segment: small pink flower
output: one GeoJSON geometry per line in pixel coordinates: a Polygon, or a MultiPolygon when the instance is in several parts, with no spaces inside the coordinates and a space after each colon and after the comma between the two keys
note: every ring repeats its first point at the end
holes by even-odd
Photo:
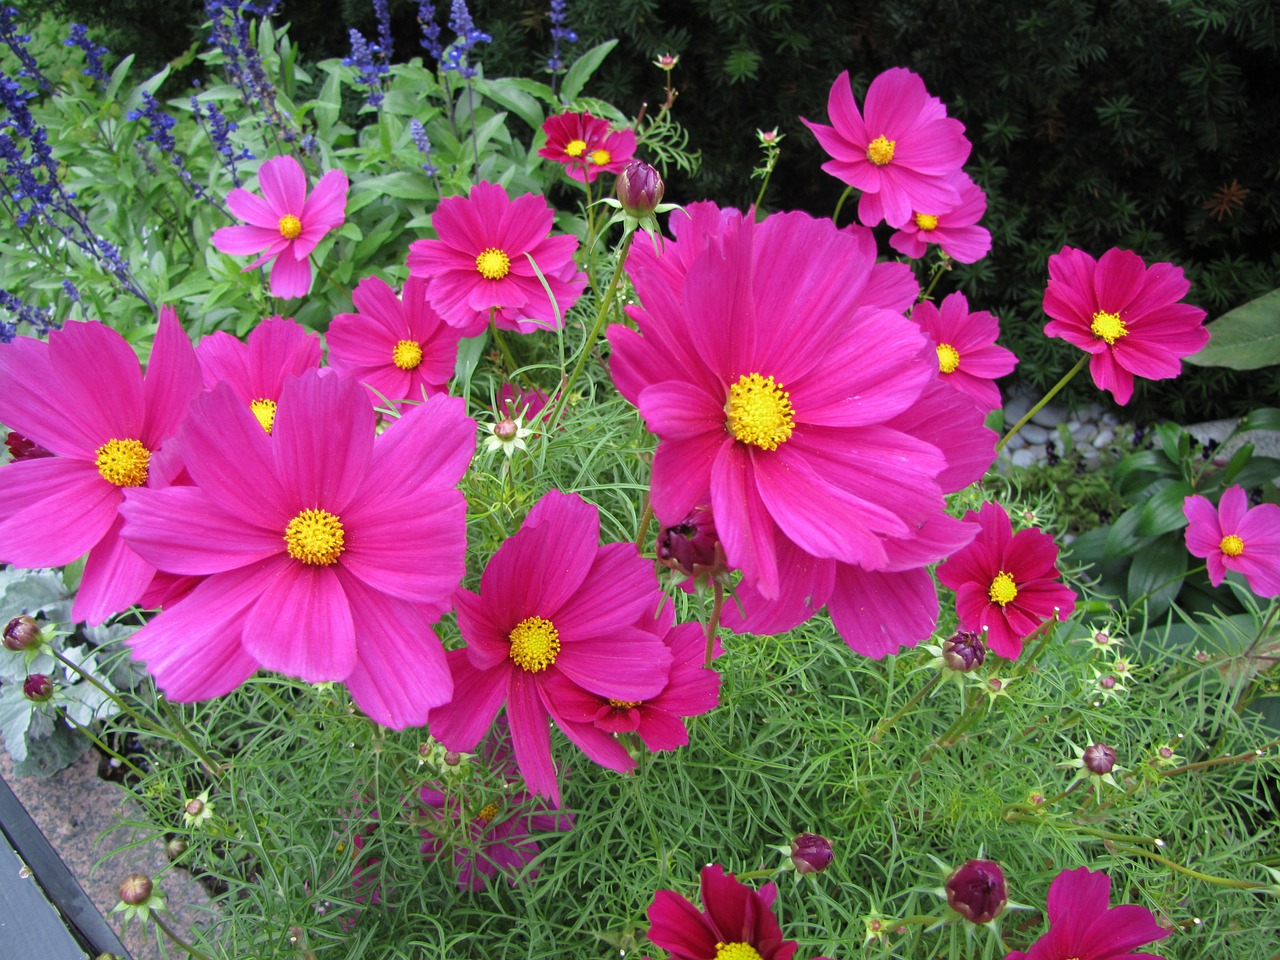
{"type": "Polygon", "coordinates": [[[647,913],[651,925],[647,935],[654,944],[668,951],[672,960],[727,960],[731,958],[770,960],[792,960],[799,945],[793,940],[783,940],[781,928],[772,909],[777,890],[773,882],[766,883],[757,891],[743,884],[732,874],[726,874],[721,864],[703,867],[700,876],[702,912],[683,896],[669,890],[657,890],[647,913]]]}
{"type": "Polygon", "coordinates": [[[951,258],[962,263],[974,263],[986,256],[992,246],[989,230],[976,225],[987,209],[986,195],[966,174],[957,174],[956,182],[960,197],[959,203],[948,210],[922,212],[918,210],[888,241],[892,248],[911,258],[924,257],[929,244],[937,244],[951,258]]]}
{"type": "Polygon", "coordinates": [[[1011,351],[994,344],[1000,333],[998,320],[986,310],[970,313],[968,303],[963,293],[955,292],[946,297],[939,308],[927,300],[913,307],[911,316],[935,344],[938,359],[941,382],[971,397],[987,412],[1001,407],[1000,391],[993,381],[1012,372],[1018,361],[1011,351]]]}
{"type": "Polygon", "coordinates": [[[312,276],[309,256],[323,236],[344,223],[348,179],[342,172],[334,170],[323,175],[311,195],[307,196],[306,177],[301,165],[290,155],[265,160],[258,172],[262,198],[242,189],[232,190],[226,200],[232,213],[248,225],[221,228],[213,233],[212,242],[219,251],[233,255],[262,254],[244,270],[254,269],[274,259],[270,274],[270,291],[273,296],[287,299],[305,296],[310,291],[312,276]]]}
{"type": "Polygon", "coordinates": [[[1203,496],[1188,496],[1184,503],[1184,512],[1189,522],[1185,535],[1188,550],[1195,556],[1206,559],[1210,581],[1215,587],[1221,584],[1228,570],[1243,574],[1254,594],[1266,598],[1280,595],[1280,506],[1266,503],[1250,509],[1245,491],[1239,486],[1233,486],[1223,493],[1217,509],[1203,496]]]}
{"type": "Polygon", "coordinates": [[[937,98],[929,96],[921,77],[903,68],[893,68],[877,76],[870,84],[864,105],[865,116],[857,110],[847,70],[837,78],[830,91],[828,109],[832,127],[803,119],[832,158],[821,168],[846,183],[862,191],[858,211],[859,220],[869,227],[885,219],[891,227],[902,228],[916,211],[949,211],[961,203],[955,180],[972,147],[964,136],[964,124],[946,116],[946,109],[937,98]]]}
{"type": "Polygon", "coordinates": [[[1053,319],[1044,327],[1046,335],[1060,337],[1091,354],[1090,373],[1098,388],[1110,391],[1119,405],[1127,404],[1133,393],[1135,376],[1153,380],[1173,378],[1181,373],[1181,358],[1197,352],[1209,342],[1210,332],[1202,326],[1206,311],[1180,301],[1191,288],[1181,269],[1165,262],[1148,267],[1136,253],[1112,248],[1097,261],[1082,250],[1066,247],[1048,259],[1050,278],[1042,308],[1053,319]]]}
{"type": "Polygon", "coordinates": [[[937,567],[938,580],[957,592],[957,616],[963,628],[975,631],[988,630],[987,645],[997,654],[1013,661],[1020,655],[1023,639],[1052,617],[1065,622],[1074,609],[1076,594],[1060,582],[1057,567],[1057,547],[1052,537],[1038,530],[1027,529],[1014,534],[1008,514],[1000,505],[987,501],[978,513],[969,510],[964,521],[977,523],[979,531],[972,543],[937,567]]]}
{"type": "Polygon", "coordinates": [[[581,113],[568,112],[547,118],[542,128],[547,137],[546,145],[537,152],[539,156],[561,163],[570,177],[581,182],[593,182],[604,172],[618,174],[634,156],[636,145],[635,131],[628,129],[615,131],[608,121],[585,112],[581,113]]]}

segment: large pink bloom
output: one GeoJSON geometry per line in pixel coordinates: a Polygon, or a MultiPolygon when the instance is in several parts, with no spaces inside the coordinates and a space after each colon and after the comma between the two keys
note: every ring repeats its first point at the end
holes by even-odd
{"type": "Polygon", "coordinates": [[[799,946],[795,940],[783,940],[781,930],[772,908],[777,888],[772,882],[765,883],[758,892],[743,884],[732,874],[726,874],[721,864],[703,867],[700,876],[701,897],[704,909],[700,911],[684,897],[670,890],[657,890],[647,913],[651,925],[647,935],[653,943],[669,952],[672,960],[715,960],[727,956],[752,956],[745,949],[725,954],[721,947],[747,947],[763,960],[791,960],[799,946]]]}
{"type": "Polygon", "coordinates": [[[847,70],[836,79],[829,94],[828,111],[832,127],[803,119],[832,158],[821,168],[862,192],[858,210],[860,222],[871,227],[886,219],[891,227],[902,228],[916,211],[933,212],[953,210],[961,201],[954,179],[971,151],[961,122],[947,117],[945,108],[939,100],[929,95],[921,77],[903,68],[890,68],[870,83],[865,102],[865,116],[857,110],[847,70]]]}
{"type": "Polygon", "coordinates": [[[993,381],[1012,372],[1018,361],[1012,352],[995,344],[1000,332],[998,320],[987,311],[970,312],[968,303],[963,293],[955,292],[946,297],[939,308],[927,300],[918,304],[912,310],[911,319],[919,324],[935,345],[939,363],[941,382],[972,398],[988,413],[1002,406],[999,389],[993,381]]]}
{"type": "Polygon", "coordinates": [[[427,297],[436,311],[467,338],[484,331],[493,309],[500,328],[525,333],[557,328],[585,288],[586,280],[573,261],[578,239],[568,235],[550,236],[554,213],[544,198],[529,193],[512,200],[501,185],[481,181],[467,196],[442,199],[432,218],[439,240],[421,239],[411,244],[408,260],[411,275],[431,279],[427,297]],[[544,277],[554,299],[554,305],[534,270],[534,263],[544,277]]]}
{"type": "Polygon", "coordinates": [[[334,170],[324,174],[309,197],[304,169],[292,156],[280,156],[265,161],[257,171],[262,198],[242,189],[231,190],[226,202],[233,214],[248,225],[220,228],[213,233],[212,242],[219,251],[233,255],[262,254],[244,270],[254,269],[274,259],[270,274],[270,294],[284,299],[303,297],[310,291],[312,276],[309,256],[323,236],[344,223],[348,179],[342,172],[334,170]]]}
{"type": "Polygon", "coordinates": [[[369,277],[362,280],[351,294],[357,313],[337,315],[328,329],[329,363],[335,369],[365,385],[375,407],[390,401],[404,407],[403,401],[420,401],[431,395],[445,392],[455,369],[462,332],[444,322],[427,301],[427,281],[413,276],[405,282],[402,299],[381,278],[369,277]]]}
{"type": "Polygon", "coordinates": [[[1136,905],[1110,906],[1109,897],[1111,883],[1108,874],[1081,868],[1061,872],[1050,885],[1047,901],[1049,928],[1027,951],[1010,951],[1005,960],[1139,960],[1143,958],[1164,959],[1153,955],[1135,952],[1136,948],[1166,938],[1170,932],[1159,925],[1149,909],[1136,905]]]}
{"type": "Polygon", "coordinates": [[[1210,581],[1215,587],[1221,584],[1228,570],[1242,574],[1255,594],[1261,597],[1280,596],[1280,506],[1266,503],[1250,509],[1245,491],[1239,486],[1233,486],[1223,493],[1217,509],[1203,496],[1188,496],[1184,503],[1184,512],[1189,522],[1185,535],[1187,548],[1194,556],[1206,559],[1210,581]]]}
{"type": "Polygon", "coordinates": [[[89,553],[72,616],[95,625],[137,602],[157,570],[119,537],[123,521],[119,513],[125,490],[162,482],[170,472],[161,467],[174,445],[173,437],[201,383],[195,353],[172,308],[163,308],[145,380],[136,354],[120,334],[98,322],[69,322],[45,342],[22,337],[0,347],[0,420],[53,455],[0,466],[0,560],[22,567],[61,566],[89,553]]]}
{"type": "Polygon", "coordinates": [[[966,174],[956,174],[956,183],[960,198],[959,203],[948,210],[915,211],[911,219],[890,237],[889,243],[892,248],[909,257],[920,258],[924,256],[930,243],[939,245],[943,252],[958,262],[973,263],[985,257],[991,247],[991,237],[988,230],[977,225],[987,208],[986,195],[966,174]]]}
{"type": "Polygon", "coordinates": [[[1065,622],[1074,610],[1076,594],[1060,582],[1057,566],[1057,547],[1052,536],[1031,528],[1014,534],[1009,516],[1000,505],[986,501],[979,512],[968,511],[964,519],[977,524],[980,530],[971,544],[937,567],[937,580],[957,592],[957,615],[963,628],[974,631],[988,630],[987,645],[997,654],[1013,661],[1020,655],[1023,639],[1053,617],[1065,622]]]}
{"type": "Polygon", "coordinates": [[[656,616],[665,600],[651,567],[628,542],[598,545],[599,521],[596,508],[577,497],[550,490],[526,517],[519,531],[501,546],[482,574],[479,595],[461,589],[455,596],[459,627],[467,646],[448,655],[455,679],[455,698],[446,706],[431,711],[430,732],[451,750],[471,750],[482,739],[505,700],[518,765],[530,790],[560,805],[560,794],[551,757],[548,716],[594,761],[616,770],[631,770],[635,763],[615,740],[576,738],[572,726],[563,722],[550,683],[561,679],[594,695],[621,701],[643,701],[659,694],[667,683],[672,654],[663,640],[665,629],[656,616]]]}
{"type": "Polygon", "coordinates": [[[570,177],[581,182],[593,182],[604,172],[618,174],[634,156],[636,145],[635,131],[628,129],[616,132],[607,120],[584,113],[567,112],[547,118],[542,128],[547,138],[546,144],[538,151],[538,155],[562,164],[570,177]]]}
{"type": "Polygon", "coordinates": [[[1089,370],[1097,387],[1111,392],[1118,404],[1126,404],[1132,396],[1135,376],[1153,380],[1177,377],[1181,371],[1181,358],[1197,352],[1208,343],[1210,332],[1202,326],[1206,311],[1192,305],[1178,302],[1191,288],[1181,268],[1163,262],[1148,267],[1136,253],[1112,248],[1097,261],[1082,250],[1066,247],[1048,259],[1050,278],[1042,308],[1053,319],[1044,327],[1046,335],[1060,337],[1091,354],[1089,370]]]}
{"type": "Polygon", "coordinates": [[[189,595],[158,615],[129,641],[169,697],[187,702],[226,694],[262,667],[314,682],[344,681],[359,707],[379,723],[397,728],[424,723],[428,709],[448,700],[453,688],[440,644],[432,629],[465,571],[465,501],[455,487],[474,453],[475,423],[464,415],[462,400],[440,396],[410,410],[374,442],[374,413],[363,389],[352,380],[307,372],[285,383],[271,436],[226,383],[197,398],[181,435],[186,465],[195,486],[133,491],[122,508],[127,542],[154,565],[172,573],[206,577],[189,595]]]}

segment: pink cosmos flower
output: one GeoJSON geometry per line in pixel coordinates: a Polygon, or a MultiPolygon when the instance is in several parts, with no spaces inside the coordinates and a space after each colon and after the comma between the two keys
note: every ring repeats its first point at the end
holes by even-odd
{"type": "Polygon", "coordinates": [[[991,246],[991,237],[988,230],[976,224],[986,212],[986,195],[966,174],[956,174],[956,183],[960,198],[959,203],[950,209],[927,212],[915,211],[910,219],[890,237],[889,243],[892,248],[909,257],[918,259],[924,256],[930,243],[939,245],[944,253],[960,263],[974,263],[986,256],[991,246]]]}
{"type": "Polygon", "coordinates": [[[446,324],[430,305],[427,298],[428,281],[413,276],[407,279],[400,299],[386,282],[373,276],[362,280],[351,294],[357,313],[336,315],[327,333],[330,366],[344,374],[352,377],[365,386],[375,407],[389,400],[403,409],[406,401],[419,401],[431,395],[445,392],[455,368],[462,332],[446,324]]]}
{"type": "Polygon", "coordinates": [[[725,960],[736,958],[758,957],[762,960],[791,960],[799,946],[795,940],[783,940],[781,930],[772,908],[777,887],[770,881],[756,891],[738,881],[734,874],[726,874],[720,864],[703,867],[700,874],[701,897],[704,909],[700,911],[684,897],[670,890],[657,890],[647,913],[651,925],[647,935],[654,944],[668,951],[672,960],[725,960]]]}
{"type": "Polygon", "coordinates": [[[1180,268],[1164,262],[1147,267],[1137,254],[1113,248],[1096,261],[1082,250],[1066,247],[1048,259],[1050,278],[1042,308],[1052,319],[1045,327],[1046,335],[1060,337],[1091,354],[1089,370],[1097,387],[1110,391],[1118,404],[1125,405],[1132,396],[1135,376],[1153,380],[1177,377],[1181,371],[1181,358],[1197,352],[1206,345],[1211,334],[1203,325],[1205,310],[1179,301],[1191,287],[1180,268]]]}
{"type": "Polygon", "coordinates": [[[1184,512],[1189,522],[1185,535],[1188,550],[1195,556],[1206,559],[1210,581],[1215,587],[1221,584],[1228,569],[1242,574],[1255,594],[1265,598],[1280,595],[1280,506],[1265,503],[1250,509],[1245,491],[1239,486],[1233,486],[1223,493],[1217,509],[1203,496],[1188,496],[1184,503],[1184,512]]]}
{"type": "Polygon", "coordinates": [[[540,419],[540,415],[552,400],[545,391],[535,387],[526,388],[506,381],[500,387],[495,405],[495,412],[499,418],[522,418],[527,422],[533,422],[540,419]]]}
{"type": "Polygon", "coordinates": [[[893,227],[902,228],[916,211],[950,211],[962,202],[955,181],[972,147],[964,136],[964,124],[947,117],[945,108],[938,99],[928,95],[921,77],[903,68],[893,68],[877,76],[868,87],[863,117],[854,101],[848,71],[841,73],[831,88],[827,107],[832,127],[802,119],[832,158],[821,168],[862,192],[858,209],[859,220],[868,227],[885,220],[893,227]]]}
{"type": "Polygon", "coordinates": [[[615,770],[630,771],[636,763],[616,741],[575,737],[573,725],[564,722],[554,691],[561,680],[594,695],[620,701],[644,701],[660,694],[667,683],[672,655],[663,638],[666,632],[657,614],[664,601],[651,565],[640,557],[632,543],[599,544],[599,520],[596,508],[577,497],[552,490],[529,513],[519,531],[501,546],[482,574],[479,595],[462,589],[453,597],[465,648],[448,653],[456,685],[453,701],[430,712],[431,733],[451,750],[470,751],[482,739],[505,700],[518,766],[530,790],[559,806],[561,798],[551,757],[548,716],[594,761],[615,770]]]}
{"type": "Polygon", "coordinates": [[[1047,901],[1049,928],[1027,951],[1010,951],[1004,960],[1133,960],[1149,956],[1156,960],[1164,958],[1135,952],[1135,948],[1164,939],[1170,932],[1158,925],[1150,909],[1136,905],[1109,906],[1110,883],[1108,874],[1081,868],[1061,872],[1050,885],[1047,901]]]}
{"type": "Polygon", "coordinates": [[[961,627],[974,631],[988,630],[987,645],[997,654],[1012,661],[1020,655],[1023,639],[1052,617],[1064,622],[1073,613],[1076,594],[1060,582],[1056,566],[1057,547],[1052,537],[1036,529],[1027,529],[1014,534],[1009,516],[1002,506],[986,501],[979,512],[968,511],[964,519],[977,524],[980,530],[971,544],[937,567],[937,580],[957,592],[957,612],[961,627]]]}
{"type": "Polygon", "coordinates": [[[512,200],[501,185],[481,181],[467,196],[442,199],[432,218],[439,240],[421,239],[411,244],[407,262],[412,276],[431,279],[427,296],[432,306],[447,323],[459,329],[463,337],[475,336],[484,331],[493,309],[499,328],[524,333],[557,328],[585,288],[586,279],[573,261],[578,239],[568,235],[550,236],[554,213],[544,198],[529,193],[512,200]],[[543,274],[554,300],[549,299],[533,265],[543,274]]]}
{"type": "Polygon", "coordinates": [[[604,172],[618,174],[634,156],[636,145],[635,131],[628,129],[615,132],[607,120],[584,113],[567,112],[546,119],[542,128],[547,138],[546,145],[538,151],[538,155],[562,164],[570,177],[581,182],[593,182],[604,172]]]}
{"type": "Polygon", "coordinates": [[[126,490],[163,483],[169,472],[160,466],[176,448],[173,437],[201,383],[195,352],[172,307],[163,307],[145,380],[136,354],[120,334],[99,322],[68,322],[44,342],[22,336],[0,347],[0,420],[51,454],[0,466],[0,560],[21,567],[62,566],[89,552],[72,617],[96,625],[138,601],[157,569],[121,539],[121,506],[126,490]]]}
{"type": "Polygon", "coordinates": [[[270,274],[270,291],[273,296],[287,299],[305,296],[310,291],[312,276],[309,255],[325,235],[344,223],[348,179],[342,172],[334,170],[324,174],[308,198],[304,168],[292,156],[280,156],[265,161],[258,170],[262,198],[242,189],[231,190],[226,202],[233,214],[248,225],[219,228],[212,236],[213,245],[221,252],[233,255],[262,254],[244,270],[252,270],[274,259],[270,274]]]}
{"type": "Polygon", "coordinates": [[[1012,352],[994,344],[1000,333],[998,320],[987,311],[970,312],[964,293],[956,292],[945,297],[940,309],[927,300],[913,307],[911,317],[934,342],[938,360],[941,382],[972,398],[988,413],[1002,406],[1000,392],[993,380],[1011,373],[1018,361],[1012,352]]]}
{"type": "Polygon", "coordinates": [[[152,620],[128,641],[170,699],[188,702],[226,694],[262,667],[314,682],[342,680],[361,709],[379,723],[396,728],[424,723],[428,709],[449,699],[453,686],[440,644],[432,629],[465,571],[465,500],[455,488],[474,452],[475,428],[459,399],[438,396],[410,410],[374,441],[374,412],[363,389],[352,380],[310,371],[285,382],[271,436],[225,382],[196,399],[180,437],[192,486],[133,490],[123,508],[127,543],[154,565],[172,573],[205,577],[189,594],[152,620]]]}

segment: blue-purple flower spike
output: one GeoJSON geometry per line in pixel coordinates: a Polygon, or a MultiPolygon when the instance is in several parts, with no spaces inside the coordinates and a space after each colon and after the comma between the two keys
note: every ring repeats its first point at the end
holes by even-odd
{"type": "Polygon", "coordinates": [[[379,107],[385,97],[382,90],[381,77],[389,71],[389,65],[383,60],[374,58],[375,48],[371,48],[365,38],[358,30],[351,28],[349,34],[352,50],[351,56],[343,59],[343,65],[355,68],[358,72],[357,82],[369,90],[367,102],[370,107],[379,107]]]}
{"type": "Polygon", "coordinates": [[[74,46],[79,48],[85,53],[86,65],[82,71],[83,75],[93,78],[104,89],[109,80],[109,76],[103,63],[103,57],[109,54],[108,48],[97,44],[89,38],[86,27],[81,24],[71,24],[70,34],[64,42],[65,46],[74,46]]]}
{"type": "Polygon", "coordinates": [[[478,75],[478,70],[470,65],[468,53],[480,42],[492,42],[492,37],[476,28],[467,7],[465,0],[453,0],[451,11],[450,26],[458,37],[445,52],[441,66],[445,70],[457,70],[461,78],[470,79],[478,75]]]}

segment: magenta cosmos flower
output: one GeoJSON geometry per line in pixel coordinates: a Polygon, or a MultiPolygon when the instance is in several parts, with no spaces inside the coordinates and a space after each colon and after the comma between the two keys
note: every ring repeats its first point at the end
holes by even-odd
{"type": "Polygon", "coordinates": [[[211,389],[221,382],[226,382],[241,402],[249,408],[267,433],[271,433],[284,383],[289,378],[320,367],[323,350],[318,334],[308,331],[292,319],[275,316],[259,322],[243,342],[224,332],[216,332],[203,338],[196,349],[205,388],[211,389]]]}
{"type": "Polygon", "coordinates": [[[21,567],[62,566],[88,553],[88,559],[72,611],[73,618],[96,625],[138,601],[157,569],[120,538],[123,521],[119,514],[125,490],[163,483],[172,471],[158,468],[174,447],[173,437],[201,383],[195,352],[172,307],[163,308],[145,379],[135,352],[118,332],[97,322],[69,322],[43,342],[21,336],[0,348],[0,420],[53,455],[22,460],[0,467],[0,560],[21,567]]]}
{"type": "Polygon", "coordinates": [[[832,127],[802,119],[832,158],[821,169],[863,192],[857,209],[860,222],[871,227],[883,220],[896,229],[906,225],[915,211],[934,212],[953,210],[961,202],[955,179],[972,149],[964,134],[963,124],[946,116],[946,109],[937,98],[929,96],[921,77],[903,68],[893,68],[877,76],[869,86],[864,106],[865,116],[857,110],[847,70],[839,75],[829,93],[828,112],[832,127]]]}
{"type": "Polygon", "coordinates": [[[1052,617],[1064,622],[1073,611],[1077,595],[1060,581],[1056,566],[1057,547],[1052,537],[1036,529],[1027,529],[1014,534],[1009,516],[1000,505],[986,501],[979,512],[968,511],[964,519],[978,524],[979,532],[971,544],[937,567],[937,580],[957,592],[957,614],[961,625],[970,631],[987,631],[987,646],[997,654],[1013,661],[1020,655],[1023,639],[1052,617]]]}
{"type": "Polygon", "coordinates": [[[581,113],[569,112],[547,118],[542,128],[547,138],[546,145],[538,151],[538,155],[564,165],[569,176],[581,182],[594,182],[603,172],[618,174],[634,156],[636,145],[635,132],[630,129],[615,131],[608,121],[585,112],[581,113]]]}
{"type": "Polygon", "coordinates": [[[970,312],[968,303],[963,293],[955,292],[946,297],[939,308],[929,301],[920,302],[912,310],[911,319],[918,323],[935,345],[939,366],[941,382],[973,398],[987,413],[1001,407],[1001,396],[994,380],[1012,372],[1018,361],[1012,352],[994,344],[1000,333],[998,320],[987,311],[970,312]]]}
{"type": "Polygon", "coordinates": [[[550,236],[554,213],[544,198],[529,193],[512,200],[501,185],[482,182],[473,187],[468,197],[443,198],[432,218],[439,239],[412,242],[407,262],[412,276],[431,279],[427,295],[433,308],[466,338],[484,331],[493,310],[499,328],[525,333],[557,328],[585,288],[586,280],[573,261],[578,239],[569,235],[550,236]],[[532,264],[536,264],[552,293],[550,299],[532,264]]]}
{"type": "Polygon", "coordinates": [[[462,332],[444,322],[427,301],[428,281],[412,276],[406,281],[400,299],[388,284],[376,277],[363,278],[351,295],[358,313],[336,315],[327,333],[330,366],[364,385],[376,407],[390,401],[404,407],[403,401],[420,401],[434,394],[446,392],[455,368],[462,332]]]}
{"type": "Polygon", "coordinates": [[[1250,509],[1245,491],[1239,486],[1233,486],[1223,493],[1217,509],[1203,496],[1188,496],[1184,503],[1184,512],[1189,522],[1185,535],[1188,550],[1195,556],[1206,559],[1210,581],[1215,587],[1221,584],[1228,570],[1242,574],[1255,594],[1261,597],[1280,596],[1280,506],[1266,503],[1250,509]]]}
{"type": "Polygon", "coordinates": [[[219,228],[212,236],[213,245],[221,252],[233,255],[262,254],[244,270],[256,269],[274,258],[270,273],[270,291],[273,296],[287,299],[305,296],[310,290],[312,278],[309,256],[326,233],[344,224],[348,178],[337,170],[324,173],[309,198],[304,170],[292,156],[280,156],[265,161],[258,170],[261,198],[243,189],[232,190],[227,197],[227,205],[235,216],[245,221],[247,225],[219,228]]]}
{"type": "Polygon", "coordinates": [[[353,381],[315,371],[290,379],[284,386],[271,436],[226,383],[196,399],[180,437],[192,486],[133,491],[124,506],[126,541],[146,559],[170,573],[205,577],[191,593],[148,623],[128,641],[170,699],[188,702],[227,694],[261,667],[314,682],[343,680],[361,709],[379,723],[396,728],[424,723],[428,709],[448,700],[453,688],[440,644],[432,629],[465,571],[465,500],[455,488],[474,452],[475,423],[464,415],[462,400],[439,396],[411,409],[374,441],[374,412],[363,389],[353,381]]]}
{"type": "Polygon", "coordinates": [[[986,195],[966,174],[956,174],[956,183],[960,198],[959,203],[949,210],[926,212],[915,211],[911,219],[889,238],[890,247],[907,256],[918,259],[924,256],[930,244],[937,244],[945,254],[961,263],[974,263],[986,256],[991,246],[990,232],[977,224],[986,211],[986,195]]]}
{"type": "Polygon", "coordinates": [[[1136,905],[1109,906],[1110,878],[1105,872],[1092,872],[1084,867],[1061,872],[1050,885],[1047,901],[1049,928],[1026,952],[1010,951],[1005,960],[1133,960],[1149,956],[1157,960],[1164,960],[1154,955],[1134,952],[1136,948],[1166,938],[1170,932],[1158,924],[1149,909],[1136,905]]]}
{"type": "MultiPolygon", "coordinates": [[[[529,513],[519,531],[501,546],[482,574],[479,595],[462,589],[453,597],[465,648],[448,654],[455,681],[454,699],[430,713],[430,732],[451,750],[470,751],[481,741],[505,701],[518,766],[530,790],[559,806],[560,796],[550,749],[548,715],[574,740],[574,729],[563,721],[552,681],[562,680],[591,694],[619,701],[644,701],[661,693],[668,681],[671,657],[657,613],[665,600],[650,563],[642,559],[632,543],[598,545],[599,521],[596,508],[577,497],[552,490],[529,513]]],[[[595,760],[617,769],[635,766],[622,747],[598,749],[597,741],[574,741],[595,760]]]]}
{"type": "Polygon", "coordinates": [[[772,908],[776,895],[776,886],[770,881],[756,891],[738,881],[734,874],[726,874],[720,864],[703,867],[700,876],[702,911],[684,897],[670,890],[658,890],[647,914],[651,925],[647,936],[656,945],[668,951],[672,960],[790,960],[799,946],[795,940],[783,940],[781,930],[772,908]]]}
{"type": "Polygon", "coordinates": [[[1209,342],[1210,333],[1203,325],[1205,310],[1179,302],[1191,288],[1181,269],[1165,262],[1148,266],[1133,252],[1111,248],[1097,261],[1082,250],[1066,247],[1048,259],[1050,278],[1042,308],[1052,319],[1044,328],[1046,335],[1060,337],[1091,354],[1089,370],[1097,387],[1110,391],[1118,404],[1126,405],[1133,393],[1134,376],[1155,380],[1177,377],[1181,371],[1181,358],[1197,352],[1209,342]]]}

